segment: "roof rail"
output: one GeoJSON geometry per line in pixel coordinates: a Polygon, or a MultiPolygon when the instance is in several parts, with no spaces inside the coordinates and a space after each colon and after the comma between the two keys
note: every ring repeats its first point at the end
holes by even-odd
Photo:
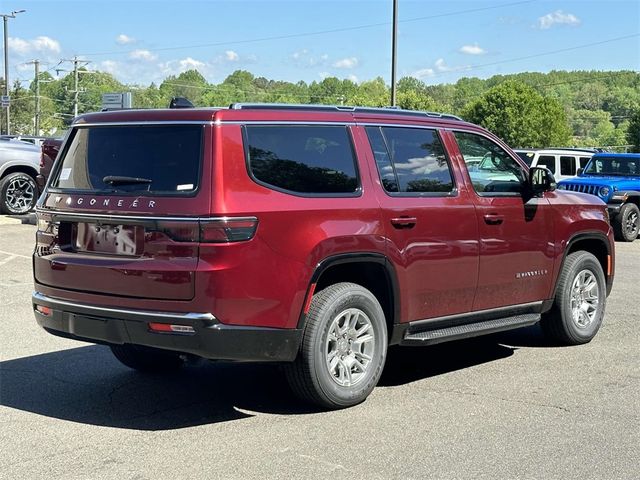
{"type": "Polygon", "coordinates": [[[310,104],[291,104],[257,103],[233,103],[228,108],[232,110],[250,109],[271,110],[291,110],[308,111],[343,112],[396,115],[401,116],[416,116],[457,120],[462,121],[460,117],[451,114],[423,111],[407,110],[396,107],[364,107],[310,104]]]}

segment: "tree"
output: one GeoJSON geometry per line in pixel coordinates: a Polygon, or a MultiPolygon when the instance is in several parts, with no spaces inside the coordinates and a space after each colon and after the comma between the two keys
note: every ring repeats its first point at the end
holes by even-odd
{"type": "Polygon", "coordinates": [[[627,142],[631,145],[634,152],[640,153],[640,108],[632,115],[627,131],[627,142]]]}
{"type": "Polygon", "coordinates": [[[472,122],[480,124],[500,137],[509,144],[515,147],[546,147],[566,145],[569,141],[570,134],[564,110],[558,102],[552,99],[543,97],[532,88],[521,82],[512,80],[508,80],[489,90],[478,100],[470,105],[464,116],[472,122]]]}
{"type": "Polygon", "coordinates": [[[359,106],[384,107],[390,105],[390,91],[384,81],[380,76],[375,79],[370,81],[362,82],[359,86],[357,92],[349,103],[359,106]]]}
{"type": "Polygon", "coordinates": [[[437,109],[435,101],[425,93],[420,93],[415,90],[404,90],[398,92],[398,106],[404,109],[412,110],[433,111],[437,109]]]}
{"type": "Polygon", "coordinates": [[[195,69],[192,69],[181,73],[179,76],[169,76],[162,82],[159,88],[160,97],[165,101],[167,107],[172,97],[184,97],[197,106],[203,106],[203,95],[209,86],[205,78],[195,69]]]}

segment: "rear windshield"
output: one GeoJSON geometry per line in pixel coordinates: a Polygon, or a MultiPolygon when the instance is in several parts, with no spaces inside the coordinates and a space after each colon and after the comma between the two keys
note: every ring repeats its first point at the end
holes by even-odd
{"type": "Polygon", "coordinates": [[[202,155],[202,125],[155,125],[153,126],[114,126],[77,128],[72,137],[61,163],[50,186],[61,189],[142,194],[191,194],[197,189],[202,155]]]}

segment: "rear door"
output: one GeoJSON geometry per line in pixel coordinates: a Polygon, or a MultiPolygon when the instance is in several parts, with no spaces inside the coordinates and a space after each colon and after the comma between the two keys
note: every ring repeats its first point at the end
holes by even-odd
{"type": "Polygon", "coordinates": [[[411,321],[467,312],[471,309],[476,286],[478,269],[478,233],[474,207],[464,189],[459,189],[462,179],[452,167],[438,130],[431,128],[404,126],[365,126],[376,167],[376,193],[381,209],[384,228],[388,242],[387,253],[395,265],[403,298],[402,321],[411,321]]]}
{"type": "Polygon", "coordinates": [[[526,175],[519,163],[498,144],[487,136],[475,132],[456,131],[452,132],[460,154],[465,163],[478,156],[491,158],[496,171],[482,176],[470,176],[475,193],[474,198],[476,208],[480,242],[480,254],[478,288],[473,304],[474,311],[529,303],[547,299],[550,293],[554,260],[553,225],[548,202],[544,197],[527,198],[523,189],[526,175]]]}
{"type": "Polygon", "coordinates": [[[98,125],[75,128],[67,142],[54,171],[38,215],[39,224],[34,264],[35,280],[44,285],[84,292],[155,299],[186,300],[194,297],[200,226],[199,217],[208,215],[210,173],[203,161],[203,151],[211,151],[206,126],[195,124],[116,125],[98,125]]]}

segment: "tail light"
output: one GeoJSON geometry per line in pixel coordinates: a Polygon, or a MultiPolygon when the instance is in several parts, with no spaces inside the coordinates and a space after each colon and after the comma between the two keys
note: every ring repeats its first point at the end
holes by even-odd
{"type": "Polygon", "coordinates": [[[252,239],[257,229],[258,221],[257,217],[220,217],[222,218],[207,219],[195,221],[158,221],[155,229],[167,235],[175,241],[180,242],[223,243],[227,243],[245,241],[252,239]]]}
{"type": "Polygon", "coordinates": [[[37,256],[45,256],[54,253],[54,249],[59,246],[59,241],[58,237],[59,233],[59,222],[53,222],[51,216],[43,213],[37,213],[37,221],[36,244],[35,252],[37,256]]]}

